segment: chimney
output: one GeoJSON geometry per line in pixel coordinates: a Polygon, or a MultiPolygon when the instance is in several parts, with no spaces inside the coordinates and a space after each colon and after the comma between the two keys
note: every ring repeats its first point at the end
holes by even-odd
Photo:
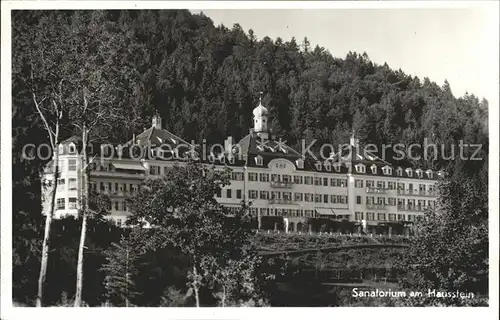
{"type": "Polygon", "coordinates": [[[162,121],[161,117],[157,114],[156,113],[153,117],[152,122],[152,126],[157,129],[160,130],[162,129],[162,121]]]}
{"type": "Polygon", "coordinates": [[[224,148],[227,153],[230,153],[232,146],[232,136],[229,136],[225,141],[225,143],[224,148]]]}

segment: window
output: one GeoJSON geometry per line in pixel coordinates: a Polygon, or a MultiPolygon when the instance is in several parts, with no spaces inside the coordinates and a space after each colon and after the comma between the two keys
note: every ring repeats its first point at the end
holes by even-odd
{"type": "Polygon", "coordinates": [[[347,187],[347,179],[345,179],[331,178],[330,181],[331,186],[334,187],[347,187]]]}
{"type": "Polygon", "coordinates": [[[385,221],[386,219],[385,213],[378,213],[377,216],[377,220],[381,221],[385,221]]]}
{"type": "Polygon", "coordinates": [[[398,221],[402,221],[405,220],[405,214],[398,214],[397,218],[398,216],[398,221]]]}
{"type": "Polygon", "coordinates": [[[279,181],[279,175],[277,174],[271,174],[271,180],[272,182],[277,181],[279,181]]]}
{"type": "Polygon", "coordinates": [[[232,172],[231,177],[232,180],[239,181],[243,181],[244,179],[243,173],[241,172],[232,172]]]}
{"type": "Polygon", "coordinates": [[[77,162],[76,159],[69,159],[68,170],[69,171],[76,171],[77,162]]]}
{"type": "Polygon", "coordinates": [[[68,186],[69,190],[76,190],[77,188],[77,182],[76,178],[69,178],[69,181],[68,186]]]}
{"type": "Polygon", "coordinates": [[[77,198],[73,197],[71,197],[67,200],[69,200],[68,207],[68,209],[76,209],[77,205],[77,198]]]}
{"type": "Polygon", "coordinates": [[[311,193],[305,193],[305,201],[308,202],[312,202],[313,200],[313,194],[311,193]]]}
{"type": "Polygon", "coordinates": [[[377,188],[381,189],[385,189],[385,181],[377,181],[377,188]]]}
{"type": "Polygon", "coordinates": [[[374,187],[374,181],[372,180],[366,180],[366,186],[367,188],[371,188],[374,187]]]}
{"type": "Polygon", "coordinates": [[[328,203],[328,196],[329,195],[325,194],[323,196],[323,203],[328,203]]]}
{"type": "Polygon", "coordinates": [[[276,191],[272,191],[271,194],[271,199],[278,199],[282,198],[280,196],[280,192],[276,191]]]}
{"type": "Polygon", "coordinates": [[[260,182],[269,182],[269,174],[267,173],[261,173],[260,172],[259,177],[260,182]]]}
{"type": "Polygon", "coordinates": [[[396,188],[396,183],[391,181],[389,181],[388,184],[388,189],[391,190],[395,190],[396,188]]]}
{"type": "Polygon", "coordinates": [[[305,184],[308,185],[312,185],[313,183],[313,178],[310,176],[306,176],[305,179],[305,184]]]}
{"type": "Polygon", "coordinates": [[[355,212],[355,220],[363,220],[363,212],[355,212]]]}
{"type": "Polygon", "coordinates": [[[260,199],[266,200],[269,199],[269,192],[267,191],[262,190],[258,193],[260,193],[260,199]]]}
{"type": "Polygon", "coordinates": [[[230,199],[231,197],[232,199],[232,189],[227,189],[226,192],[226,197],[230,199]]]}
{"type": "Polygon", "coordinates": [[[303,193],[299,193],[297,191],[294,195],[295,202],[296,201],[303,201],[303,193]]]}
{"type": "Polygon", "coordinates": [[[119,184],[117,183],[115,183],[115,187],[114,191],[117,192],[118,192],[119,188],[119,184]]]}
{"type": "Polygon", "coordinates": [[[291,175],[289,175],[283,174],[282,177],[282,181],[285,182],[291,182],[292,180],[292,179],[291,175]]]}
{"type": "Polygon", "coordinates": [[[328,178],[323,178],[323,184],[324,186],[328,186],[328,178]]]}
{"type": "Polygon", "coordinates": [[[161,173],[160,168],[159,166],[155,166],[151,165],[150,168],[150,174],[153,175],[160,175],[161,173]]]}
{"type": "Polygon", "coordinates": [[[422,178],[423,176],[423,171],[420,169],[418,169],[417,168],[416,173],[419,178],[422,178]]]}
{"type": "Polygon", "coordinates": [[[413,170],[411,168],[407,168],[406,171],[406,172],[408,176],[408,177],[412,177],[413,175],[413,170]]]}
{"type": "Polygon", "coordinates": [[[237,189],[236,192],[236,197],[237,199],[241,199],[242,197],[242,191],[241,189],[237,189]]]}
{"type": "Polygon", "coordinates": [[[391,206],[395,206],[396,204],[396,198],[392,197],[389,197],[388,200],[388,204],[391,206]]]}
{"type": "Polygon", "coordinates": [[[434,178],[433,177],[433,171],[429,169],[429,170],[426,171],[427,177],[430,179],[434,178]]]}
{"type": "Polygon", "coordinates": [[[331,171],[331,164],[326,162],[325,162],[324,166],[325,170],[330,171],[331,171]]]}
{"type": "Polygon", "coordinates": [[[316,162],[315,166],[318,171],[321,171],[322,167],[322,163],[318,161],[319,162],[316,162]]]}
{"type": "Polygon", "coordinates": [[[220,188],[218,188],[216,192],[216,197],[220,197],[218,198],[222,197],[222,192],[220,188]]]}
{"type": "Polygon", "coordinates": [[[384,168],[382,169],[384,174],[387,175],[392,175],[392,168],[389,166],[384,166],[386,167],[382,167],[384,168]]]}
{"type": "Polygon", "coordinates": [[[294,183],[297,184],[302,184],[303,182],[302,176],[294,176],[294,183]]]}
{"type": "Polygon", "coordinates": [[[374,197],[372,196],[366,196],[366,204],[374,204],[374,197]]]}
{"type": "Polygon", "coordinates": [[[321,183],[321,181],[322,181],[320,177],[315,177],[314,180],[314,185],[319,186],[323,185],[321,183]]]}
{"type": "Polygon", "coordinates": [[[362,197],[360,196],[356,196],[356,204],[362,204],[362,197]]]}
{"type": "Polygon", "coordinates": [[[389,213],[388,216],[388,220],[391,221],[395,221],[396,219],[396,214],[392,213],[389,213]]]}
{"type": "Polygon", "coordinates": [[[255,190],[249,190],[249,199],[257,199],[258,195],[257,191],[255,190]]]}
{"type": "Polygon", "coordinates": [[[57,179],[58,185],[58,187],[57,187],[59,190],[64,189],[65,185],[65,179],[61,178],[59,179],[57,179]]]}
{"type": "Polygon", "coordinates": [[[251,181],[258,181],[258,175],[257,173],[249,172],[248,175],[248,180],[251,181]]]}
{"type": "Polygon", "coordinates": [[[119,203],[120,202],[116,201],[114,203],[114,210],[119,210],[119,203]]]}
{"type": "Polygon", "coordinates": [[[263,164],[263,158],[260,156],[256,156],[255,158],[255,162],[258,166],[262,166],[263,164]]]}
{"type": "Polygon", "coordinates": [[[296,162],[297,168],[302,169],[304,168],[304,163],[303,159],[300,159],[296,160],[296,162]]]}
{"type": "Polygon", "coordinates": [[[335,172],[340,172],[341,165],[340,163],[336,163],[333,165],[334,167],[335,172]]]}
{"type": "Polygon", "coordinates": [[[365,173],[365,166],[362,164],[358,164],[355,166],[356,172],[361,173],[365,173]]]}
{"type": "Polygon", "coordinates": [[[313,202],[320,203],[321,203],[321,194],[315,194],[314,199],[316,200],[313,202]]]}
{"type": "Polygon", "coordinates": [[[355,182],[355,187],[358,188],[363,188],[363,180],[360,180],[356,179],[355,182]]]}
{"type": "Polygon", "coordinates": [[[377,174],[377,167],[374,163],[371,167],[371,170],[373,174],[377,174]]]}
{"type": "Polygon", "coordinates": [[[290,192],[283,192],[282,195],[284,200],[292,200],[292,193],[290,192]]]}
{"type": "Polygon", "coordinates": [[[65,199],[63,198],[58,198],[56,202],[56,209],[58,210],[65,209],[65,199]]]}
{"type": "Polygon", "coordinates": [[[366,215],[366,220],[373,221],[375,218],[375,216],[374,212],[367,212],[366,215]]]}
{"type": "Polygon", "coordinates": [[[397,176],[402,176],[403,169],[400,167],[398,167],[396,171],[397,176]]]}

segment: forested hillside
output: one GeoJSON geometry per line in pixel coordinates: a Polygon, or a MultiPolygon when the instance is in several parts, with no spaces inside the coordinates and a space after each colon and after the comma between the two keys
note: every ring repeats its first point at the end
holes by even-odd
{"type": "Polygon", "coordinates": [[[85,85],[82,74],[96,65],[98,78],[117,89],[107,92],[107,99],[96,103],[119,104],[125,114],[132,114],[141,119],[126,126],[111,121],[106,130],[113,133],[107,137],[114,142],[124,142],[150,124],[152,113],[159,112],[167,129],[187,140],[222,143],[229,134],[237,140],[247,134],[252,122],[252,110],[257,104],[259,92],[263,91],[263,103],[269,110],[271,127],[293,146],[302,138],[306,130],[311,130],[315,137],[335,145],[346,142],[354,128],[360,141],[375,143],[423,143],[424,137],[434,143],[446,145],[448,152],[453,144],[457,156],[459,142],[481,144],[483,161],[465,161],[455,160],[419,161],[421,165],[445,170],[455,179],[470,177],[483,184],[487,184],[488,125],[488,102],[471,94],[455,98],[448,82],[440,86],[428,79],[418,79],[398,70],[371,62],[367,53],[349,53],[344,57],[334,57],[324,48],[310,46],[307,39],[275,40],[243,30],[240,26],[217,26],[205,15],[193,15],[188,10],[138,11],[16,11],[12,16],[13,163],[14,284],[23,292],[31,292],[37,284],[29,270],[38,270],[37,250],[42,233],[40,211],[40,184],[38,171],[45,162],[39,159],[28,161],[21,158],[23,145],[46,143],[48,139],[33,104],[30,86],[39,75],[32,73],[33,57],[45,64],[43,52],[53,57],[44,68],[44,80],[64,78],[65,98],[70,108],[61,121],[66,122],[62,138],[68,137],[75,128],[71,124],[71,106],[78,104],[72,94],[85,85]],[[63,68],[70,61],[73,68],[63,68]]]}

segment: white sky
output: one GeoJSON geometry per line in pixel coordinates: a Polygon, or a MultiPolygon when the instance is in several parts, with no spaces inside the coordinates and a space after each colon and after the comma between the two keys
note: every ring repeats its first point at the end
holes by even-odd
{"type": "MultiPolygon", "coordinates": [[[[285,10],[281,9],[201,10],[218,25],[221,23],[230,28],[238,22],[246,32],[252,28],[259,39],[265,36],[275,39],[279,36],[286,42],[294,35],[300,45],[306,35],[313,47],[317,44],[328,49],[333,56],[344,58],[350,50],[360,53],[366,52],[374,63],[381,64],[385,62],[393,69],[402,69],[405,73],[418,76],[422,81],[425,76],[440,85],[447,79],[455,96],[462,96],[466,91],[480,97],[485,97],[490,103],[490,107],[498,106],[498,4],[491,0],[491,6],[455,9],[404,9],[321,9],[285,10]]],[[[194,14],[200,10],[191,10],[194,14]]]]}

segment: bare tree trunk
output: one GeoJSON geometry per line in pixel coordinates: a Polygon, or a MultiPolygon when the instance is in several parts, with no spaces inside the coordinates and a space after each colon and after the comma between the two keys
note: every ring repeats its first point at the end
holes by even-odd
{"type": "Polygon", "coordinates": [[[43,288],[45,283],[46,277],[50,239],[50,230],[53,216],[55,209],[56,199],[56,195],[58,183],[59,159],[58,151],[57,147],[52,149],[55,151],[53,156],[54,166],[53,180],[52,182],[53,188],[51,196],[50,207],[49,211],[46,216],[44,235],[42,247],[42,251],[40,271],[38,283],[38,291],[36,301],[36,307],[41,307],[43,299],[43,288]]]}
{"type": "Polygon", "coordinates": [[[82,129],[82,177],[83,181],[82,206],[82,222],[80,240],[78,255],[77,270],[77,277],[75,298],[74,307],[80,307],[82,302],[83,271],[83,262],[84,258],[83,254],[85,244],[87,223],[87,215],[89,207],[89,177],[87,149],[87,141],[88,135],[87,130],[85,124],[82,129]]]}
{"type": "Polygon", "coordinates": [[[198,280],[198,275],[196,266],[196,262],[194,262],[193,265],[193,273],[194,277],[193,284],[194,293],[195,295],[196,307],[200,307],[199,293],[198,280]]]}
{"type": "Polygon", "coordinates": [[[223,284],[222,289],[223,289],[222,302],[222,307],[225,307],[226,293],[226,288],[223,284]]]}

